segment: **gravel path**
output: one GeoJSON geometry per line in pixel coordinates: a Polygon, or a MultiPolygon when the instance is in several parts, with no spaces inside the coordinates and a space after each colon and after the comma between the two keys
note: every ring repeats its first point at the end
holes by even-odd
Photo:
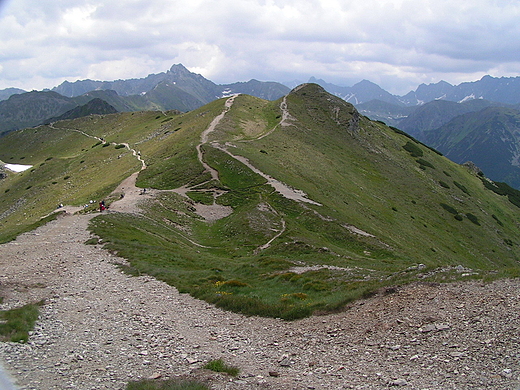
{"type": "Polygon", "coordinates": [[[388,291],[364,301],[358,302],[342,313],[314,317],[294,322],[243,316],[219,310],[148,276],[132,277],[123,274],[116,265],[125,261],[96,246],[83,244],[90,237],[87,227],[90,215],[67,215],[0,247],[0,294],[6,298],[0,308],[5,309],[45,299],[40,318],[28,344],[0,343],[0,357],[4,367],[15,379],[20,389],[123,389],[127,381],[140,378],[169,377],[188,375],[209,381],[214,389],[377,389],[399,387],[414,389],[520,389],[520,280],[503,280],[488,284],[474,282],[445,285],[413,285],[388,291]],[[234,378],[200,369],[204,363],[217,357],[241,369],[240,377],[234,378]]]}
{"type": "MultiPolygon", "coordinates": [[[[244,316],[223,311],[179,292],[174,288],[147,276],[131,277],[122,273],[117,264],[127,263],[98,246],[83,244],[91,237],[87,229],[91,215],[71,215],[74,209],[64,208],[70,212],[35,231],[20,236],[16,241],[0,246],[0,296],[4,297],[1,310],[45,300],[39,320],[27,344],[0,343],[0,363],[15,380],[19,389],[60,390],[124,389],[127,381],[145,378],[194,377],[208,382],[213,389],[271,389],[275,390],[310,389],[382,389],[400,387],[407,389],[489,389],[520,390],[520,280],[503,280],[488,284],[473,282],[444,285],[413,284],[402,288],[388,289],[369,299],[354,303],[344,312],[289,322],[279,320],[244,316]],[[235,378],[201,369],[206,362],[218,358],[241,369],[240,375],[235,378]]],[[[142,190],[135,187],[136,173],[123,182],[116,191],[125,196],[111,205],[110,212],[139,213],[138,202],[155,195],[155,189],[142,194],[142,190]]]]}

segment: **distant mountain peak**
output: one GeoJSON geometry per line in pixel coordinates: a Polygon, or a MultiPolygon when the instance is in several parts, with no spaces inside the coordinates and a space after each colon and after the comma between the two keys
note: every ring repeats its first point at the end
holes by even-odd
{"type": "Polygon", "coordinates": [[[180,75],[187,75],[192,73],[182,64],[176,64],[172,65],[168,72],[173,74],[180,75]]]}

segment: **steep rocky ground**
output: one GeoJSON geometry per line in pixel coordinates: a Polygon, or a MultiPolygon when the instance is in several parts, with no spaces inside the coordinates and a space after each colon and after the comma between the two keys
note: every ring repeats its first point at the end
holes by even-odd
{"type": "Polygon", "coordinates": [[[387,290],[369,299],[355,303],[344,312],[314,317],[293,322],[244,316],[220,310],[206,303],[180,293],[174,288],[147,276],[133,277],[124,274],[117,265],[126,263],[96,245],[84,245],[90,237],[86,227],[91,216],[68,214],[0,248],[0,293],[4,298],[1,310],[45,299],[40,318],[28,344],[0,343],[0,359],[20,389],[123,389],[127,381],[141,378],[187,376],[207,380],[213,389],[377,389],[399,387],[411,389],[520,389],[520,280],[502,280],[487,284],[476,282],[441,285],[416,284],[387,290]],[[219,357],[241,369],[240,375],[234,378],[201,369],[205,362],[219,357]]]}

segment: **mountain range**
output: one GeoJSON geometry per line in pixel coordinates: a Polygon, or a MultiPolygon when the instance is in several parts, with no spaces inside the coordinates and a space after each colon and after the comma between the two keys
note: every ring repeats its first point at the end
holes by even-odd
{"type": "Polygon", "coordinates": [[[242,93],[270,100],[276,99],[288,93],[290,89],[282,84],[271,82],[262,82],[255,80],[222,85],[218,85],[206,79],[202,76],[188,71],[181,63],[173,66],[166,72],[150,75],[142,79],[119,80],[110,82],[102,81],[83,80],[74,82],[65,82],[49,91],[34,91],[26,93],[15,94],[16,90],[11,89],[3,91],[5,96],[10,95],[7,100],[0,101],[0,133],[38,125],[52,118],[58,117],[67,111],[84,104],[94,98],[99,98],[105,101],[119,111],[168,110],[190,111],[221,97],[237,93],[242,93]]]}
{"type": "Polygon", "coordinates": [[[466,113],[455,117],[438,128],[424,132],[421,137],[422,141],[442,152],[453,161],[461,164],[468,161],[472,161],[489,177],[496,181],[505,182],[516,188],[520,188],[520,110],[506,107],[490,106],[481,110],[466,113]]]}
{"type": "MultiPolygon", "coordinates": [[[[518,110],[520,106],[520,77],[498,78],[485,76],[481,80],[463,83],[455,86],[443,81],[433,84],[422,84],[415,90],[403,96],[393,95],[368,80],[364,80],[350,87],[338,86],[313,77],[308,81],[320,85],[330,93],[356,105],[360,113],[400,129],[439,150],[457,162],[463,163],[465,158],[476,163],[493,180],[506,182],[516,188],[520,188],[520,184],[517,180],[518,161],[515,152],[519,145],[509,145],[507,156],[509,163],[500,165],[500,169],[490,168],[491,161],[503,160],[505,156],[502,148],[495,149],[486,145],[488,136],[473,134],[472,142],[463,146],[467,140],[462,140],[455,130],[448,131],[452,138],[463,144],[456,146],[454,142],[436,142],[446,136],[445,129],[440,131],[445,135],[434,136],[435,131],[461,115],[457,123],[470,118],[472,113],[488,123],[487,131],[496,133],[495,137],[504,132],[500,126],[496,130],[490,125],[503,123],[482,117],[494,111],[477,112],[489,107],[501,107],[518,110]],[[450,148],[465,149],[464,153],[454,152],[450,148]],[[482,165],[480,161],[489,161],[482,165]]],[[[0,102],[0,134],[5,132],[55,121],[67,112],[76,109],[76,114],[85,115],[96,113],[88,103],[94,98],[102,100],[119,112],[150,110],[176,110],[184,112],[196,109],[220,97],[240,93],[246,94],[273,101],[289,92],[288,87],[276,82],[262,82],[255,80],[230,84],[218,85],[200,75],[190,72],[182,64],[172,65],[168,71],[138,79],[107,81],[84,80],[73,82],[65,82],[49,91],[35,91],[24,93],[12,88],[0,92],[0,98],[9,97],[0,102]]],[[[508,142],[517,142],[517,136],[507,136],[508,142]]]]}
{"type": "MultiPolygon", "coordinates": [[[[323,90],[318,84],[303,84],[281,98],[272,101],[244,94],[218,99],[188,112],[170,111],[121,112],[62,120],[48,125],[14,131],[3,136],[0,145],[0,161],[32,166],[19,174],[5,169],[0,184],[1,242],[37,225],[60,204],[77,206],[81,213],[98,213],[89,226],[95,237],[88,241],[130,260],[121,270],[134,275],[149,274],[192,295],[226,309],[247,314],[289,319],[342,309],[349,302],[380,289],[416,281],[434,283],[477,278],[487,280],[498,277],[519,275],[520,245],[518,226],[520,191],[488,179],[473,167],[459,165],[402,131],[361,115],[352,104],[323,90]],[[118,211],[118,203],[138,198],[139,210],[118,211]],[[97,212],[98,201],[105,200],[109,212],[97,212]]],[[[500,118],[509,126],[515,120],[505,111],[500,118]]]]}

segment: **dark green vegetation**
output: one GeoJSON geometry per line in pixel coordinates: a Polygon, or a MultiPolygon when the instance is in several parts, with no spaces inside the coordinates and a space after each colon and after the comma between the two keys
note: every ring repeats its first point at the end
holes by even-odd
{"type": "Polygon", "coordinates": [[[505,194],[487,188],[479,176],[402,133],[358,114],[353,106],[312,84],[295,89],[286,98],[290,119],[282,126],[281,100],[271,102],[244,95],[239,96],[201,149],[204,161],[219,173],[215,181],[199,161],[196,148],[203,132],[224,109],[225,98],[185,114],[149,112],[117,114],[58,122],[54,128],[44,127],[14,132],[0,141],[1,161],[34,165],[34,170],[10,175],[0,182],[2,226],[12,232],[52,211],[56,203],[82,204],[105,197],[127,176],[141,167],[127,148],[115,149],[115,145],[126,143],[140,152],[148,167],[139,174],[138,186],[166,190],[188,187],[187,196],[165,190],[144,205],[142,215],[112,213],[92,219],[91,229],[102,238],[106,248],[130,260],[129,272],[136,275],[147,273],[175,286],[180,290],[228,310],[257,315],[294,319],[321,312],[339,310],[352,300],[368,296],[381,287],[421,280],[438,282],[471,277],[488,278],[519,275],[520,241],[518,230],[520,211],[505,194]],[[233,156],[244,156],[254,168],[306,194],[313,203],[292,200],[275,191],[263,176],[233,156]],[[231,207],[234,212],[223,218],[209,222],[195,212],[200,205],[210,206],[231,207]],[[102,137],[113,145],[106,148],[85,134],[102,137]],[[456,271],[459,264],[475,271],[463,274],[456,271]]]}
{"type": "Polygon", "coordinates": [[[218,359],[210,361],[203,366],[203,368],[216,372],[226,373],[232,376],[237,376],[239,373],[239,368],[232,366],[231,366],[226,363],[221,359],[218,359]]]}
{"type": "Polygon", "coordinates": [[[103,115],[115,113],[118,111],[112,106],[105,101],[99,98],[94,98],[85,104],[74,108],[57,117],[54,117],[46,120],[47,123],[50,123],[62,120],[73,119],[79,118],[91,115],[103,115]]]}
{"type": "Polygon", "coordinates": [[[520,169],[517,162],[520,151],[520,111],[517,109],[501,107],[490,107],[458,116],[438,128],[423,132],[421,140],[438,149],[453,161],[461,164],[470,161],[477,165],[489,178],[495,181],[504,182],[515,188],[520,188],[520,169]]]}
{"type": "Polygon", "coordinates": [[[200,382],[195,380],[185,379],[169,379],[167,380],[146,380],[134,381],[127,384],[126,390],[208,390],[211,388],[206,385],[200,382]]]}
{"type": "Polygon", "coordinates": [[[0,311],[0,340],[15,342],[26,342],[29,336],[28,332],[33,329],[35,323],[39,315],[39,308],[42,304],[42,302],[35,304],[28,304],[18,308],[4,311],[0,311]]]}

